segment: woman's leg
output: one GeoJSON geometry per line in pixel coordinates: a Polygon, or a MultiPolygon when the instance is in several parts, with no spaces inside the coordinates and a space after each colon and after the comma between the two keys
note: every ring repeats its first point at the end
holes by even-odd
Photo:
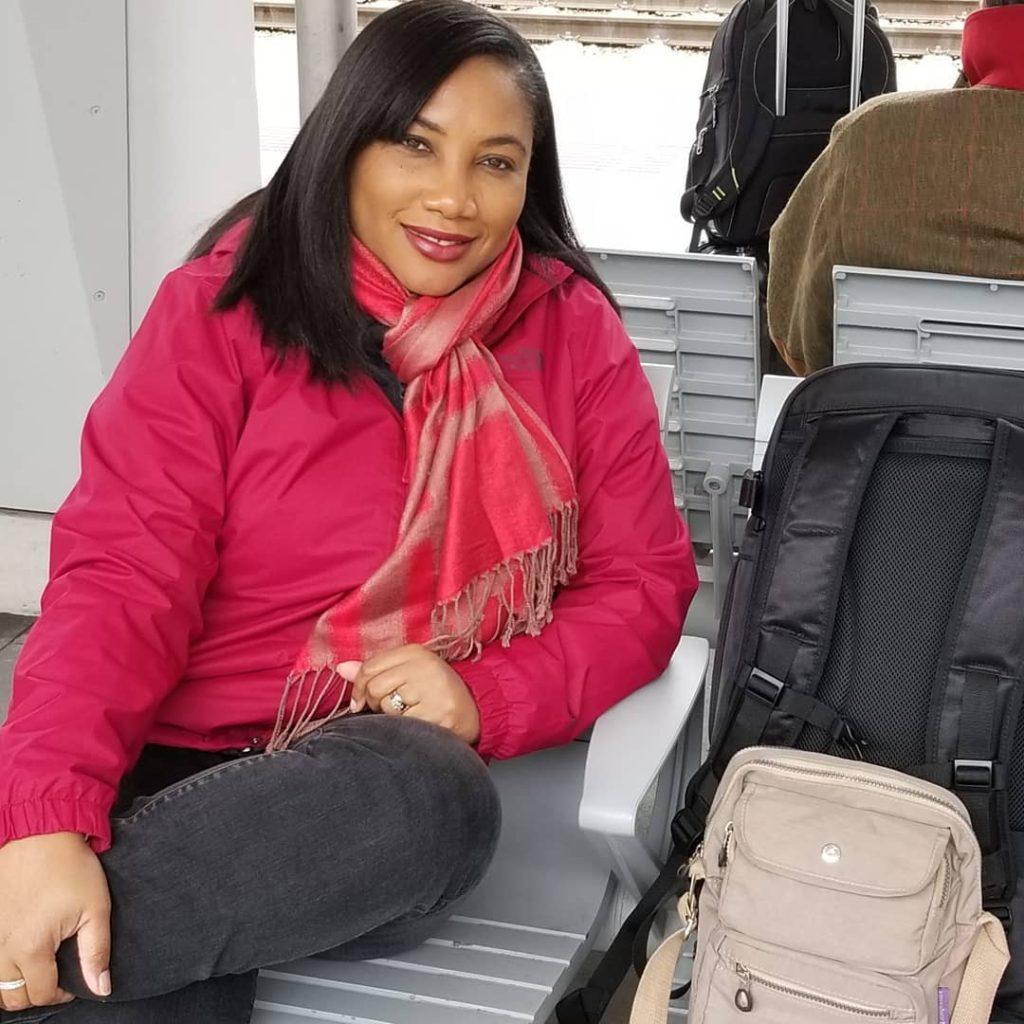
{"type": "MultiPolygon", "coordinates": [[[[114,846],[102,857],[112,896],[112,1001],[149,1000],[208,978],[245,974],[255,968],[342,946],[391,926],[411,936],[422,919],[437,915],[477,884],[492,856],[499,828],[499,803],[486,769],[473,751],[445,730],[410,719],[365,715],[338,720],[286,751],[251,756],[219,765],[160,792],[125,817],[114,818],[114,846]]],[[[79,974],[74,940],[63,944],[58,954],[61,986],[86,1000],[91,997],[79,974]]],[[[54,1016],[71,1024],[89,1008],[72,1003],[54,1016]]]]}

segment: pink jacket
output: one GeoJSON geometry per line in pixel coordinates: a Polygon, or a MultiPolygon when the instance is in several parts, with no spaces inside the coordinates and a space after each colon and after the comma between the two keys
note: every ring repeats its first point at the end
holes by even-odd
{"type": "MultiPolygon", "coordinates": [[[[215,749],[261,745],[269,735],[289,667],[320,613],[365,579],[392,549],[405,496],[403,420],[375,383],[365,378],[351,389],[309,380],[304,355],[283,360],[264,345],[250,305],[212,314],[210,304],[230,269],[242,226],[229,232],[210,255],[171,272],[83,428],[81,477],[53,522],[50,581],[43,595],[43,611],[16,665],[10,714],[0,733],[0,840],[62,830],[85,832],[98,852],[110,846],[109,814],[119,782],[147,742],[215,749]]],[[[540,636],[487,647],[478,661],[455,664],[481,710],[480,754],[505,758],[569,741],[618,700],[661,673],[670,658],[698,581],[686,529],[675,508],[655,408],[635,349],[603,295],[559,263],[525,268],[517,292],[494,332],[493,352],[510,382],[548,423],[575,469],[581,506],[579,575],[556,596],[553,621],[540,636]]]]}

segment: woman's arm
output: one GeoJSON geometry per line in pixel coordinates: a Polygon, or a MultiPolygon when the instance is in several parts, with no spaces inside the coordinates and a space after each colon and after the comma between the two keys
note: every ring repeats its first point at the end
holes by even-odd
{"type": "Polygon", "coordinates": [[[177,683],[187,658],[190,640],[201,627],[201,600],[217,565],[216,540],[224,511],[225,472],[244,417],[241,372],[219,316],[209,315],[216,284],[183,268],[168,276],[110,381],[90,410],[82,436],[82,476],[52,522],[50,579],[43,596],[41,618],[32,629],[17,664],[9,716],[0,733],[0,843],[31,835],[64,831],[84,833],[98,853],[110,846],[108,817],[120,779],[135,759],[162,700],[177,683]]]}
{"type": "Polygon", "coordinates": [[[538,637],[517,636],[507,648],[494,643],[485,648],[479,661],[452,664],[474,694],[482,718],[478,749],[483,755],[510,757],[571,740],[611,706],[658,675],[665,668],[680,637],[684,616],[698,584],[688,532],[676,508],[655,405],[635,348],[613,310],[594,288],[577,283],[573,300],[577,332],[571,340],[576,380],[577,448],[576,470],[580,507],[580,555],[578,575],[555,597],[553,620],[538,637]]]}

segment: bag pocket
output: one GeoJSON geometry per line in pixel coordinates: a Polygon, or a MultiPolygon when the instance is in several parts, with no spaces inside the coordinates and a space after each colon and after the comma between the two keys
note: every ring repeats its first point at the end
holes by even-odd
{"type": "Polygon", "coordinates": [[[758,783],[748,785],[735,808],[734,821],[727,826],[719,863],[723,870],[719,912],[722,925],[754,940],[888,974],[915,974],[935,958],[956,877],[953,844],[949,829],[856,806],[856,798],[844,803],[817,798],[808,792],[758,783]]]}
{"type": "Polygon", "coordinates": [[[909,982],[905,984],[846,969],[834,963],[819,962],[811,957],[797,957],[787,951],[786,956],[741,939],[723,930],[713,936],[690,1013],[691,1024],[824,1024],[830,1022],[850,1024],[885,1021],[926,1024],[922,994],[909,982]]]}

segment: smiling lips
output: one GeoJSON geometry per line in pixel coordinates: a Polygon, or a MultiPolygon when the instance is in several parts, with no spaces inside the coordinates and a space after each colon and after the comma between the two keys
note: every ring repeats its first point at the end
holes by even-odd
{"type": "Polygon", "coordinates": [[[453,234],[430,229],[402,225],[411,245],[422,255],[437,262],[448,263],[461,259],[475,239],[471,237],[453,234]]]}

